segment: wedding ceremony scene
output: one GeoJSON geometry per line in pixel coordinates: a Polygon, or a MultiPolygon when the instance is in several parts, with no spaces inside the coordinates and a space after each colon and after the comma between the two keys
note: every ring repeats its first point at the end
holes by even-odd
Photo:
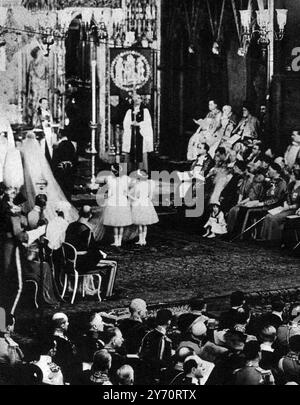
{"type": "MultiPolygon", "coordinates": [[[[128,386],[165,387],[170,400],[181,393],[172,386],[300,385],[300,2],[292,0],[1,0],[0,5],[0,386],[115,386],[112,390],[106,389],[103,399],[116,399],[128,386]]],[[[142,399],[144,391],[137,391],[131,402],[142,399]]]]}

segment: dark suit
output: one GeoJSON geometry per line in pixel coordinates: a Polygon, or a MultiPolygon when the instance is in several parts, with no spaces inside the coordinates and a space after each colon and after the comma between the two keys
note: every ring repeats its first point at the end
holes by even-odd
{"type": "Polygon", "coordinates": [[[147,333],[142,342],[140,353],[140,357],[149,365],[152,376],[152,381],[159,379],[160,377],[161,370],[170,366],[172,357],[172,341],[166,336],[162,333],[156,329],[155,329],[147,333]]]}
{"type": "Polygon", "coordinates": [[[85,252],[85,254],[78,256],[77,261],[77,270],[81,273],[87,273],[94,270],[96,265],[98,264],[101,259],[103,259],[102,255],[99,251],[96,243],[94,237],[93,233],[89,227],[81,222],[77,221],[69,225],[66,232],[66,237],[65,241],[70,244],[74,246],[77,252],[85,252]]]}
{"type": "Polygon", "coordinates": [[[75,168],[77,160],[75,147],[72,142],[67,139],[62,140],[54,151],[53,156],[53,160],[54,174],[57,180],[63,191],[68,199],[70,199],[73,191],[74,186],[74,182],[75,168]]]}
{"type": "Polygon", "coordinates": [[[221,208],[224,213],[228,213],[230,210],[232,208],[237,204],[239,196],[239,185],[241,184],[242,178],[243,177],[238,174],[234,174],[232,178],[222,192],[220,198],[221,204],[221,208]]]}
{"type": "Polygon", "coordinates": [[[80,366],[79,357],[77,354],[77,350],[75,346],[69,339],[65,339],[59,336],[53,335],[52,338],[53,345],[56,344],[56,353],[53,357],[54,363],[61,367],[64,378],[66,382],[70,382],[74,380],[77,376],[80,371],[80,366]]]}
{"type": "Polygon", "coordinates": [[[221,313],[219,321],[219,329],[222,330],[226,329],[230,329],[236,325],[240,319],[241,315],[241,314],[237,309],[231,308],[231,309],[225,312],[221,313]]]}
{"type": "Polygon", "coordinates": [[[147,331],[143,323],[141,322],[130,319],[126,319],[120,322],[119,327],[125,340],[125,347],[128,354],[136,354],[138,353],[143,339],[147,332],[147,331]]]}
{"type": "Polygon", "coordinates": [[[204,177],[206,177],[211,169],[214,167],[215,163],[212,157],[208,154],[205,157],[203,162],[201,163],[203,164],[199,164],[198,159],[195,160],[192,165],[191,170],[192,171],[197,167],[199,167],[201,172],[203,173],[204,177]]]}

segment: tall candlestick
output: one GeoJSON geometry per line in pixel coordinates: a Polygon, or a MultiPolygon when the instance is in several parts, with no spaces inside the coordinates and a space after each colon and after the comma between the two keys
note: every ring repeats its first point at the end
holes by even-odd
{"type": "Polygon", "coordinates": [[[23,83],[22,64],[22,52],[20,49],[18,56],[18,123],[21,124],[22,122],[22,101],[23,83]]]}
{"type": "Polygon", "coordinates": [[[95,123],[96,123],[96,71],[97,63],[96,61],[92,61],[91,65],[92,69],[92,122],[95,123]]]}
{"type": "Polygon", "coordinates": [[[96,93],[97,89],[96,80],[96,72],[97,64],[96,60],[92,60],[91,65],[91,74],[92,96],[92,121],[90,125],[91,129],[91,146],[90,150],[91,158],[91,177],[90,190],[94,190],[98,188],[98,186],[96,183],[96,164],[95,159],[97,152],[95,143],[96,143],[97,120],[97,102],[96,93]]]}

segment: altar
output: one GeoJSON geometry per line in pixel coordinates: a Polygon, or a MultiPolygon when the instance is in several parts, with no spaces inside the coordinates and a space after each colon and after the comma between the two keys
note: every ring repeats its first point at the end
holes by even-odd
{"type": "Polygon", "coordinates": [[[22,128],[32,126],[33,115],[41,98],[48,98],[55,123],[62,129],[66,123],[68,107],[73,104],[72,89],[80,90],[79,114],[82,119],[78,137],[87,138],[91,154],[97,154],[102,161],[113,162],[121,159],[122,126],[124,111],[130,102],[133,91],[138,91],[151,114],[153,123],[155,151],[159,150],[160,94],[160,73],[157,68],[160,62],[161,34],[161,0],[107,0],[79,1],[60,0],[38,1],[23,0],[5,1],[1,2],[0,15],[0,109],[7,117],[11,124],[22,128]]]}

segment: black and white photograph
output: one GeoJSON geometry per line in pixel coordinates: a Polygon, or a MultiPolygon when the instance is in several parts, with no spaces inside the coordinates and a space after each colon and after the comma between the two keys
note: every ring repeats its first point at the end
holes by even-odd
{"type": "Polygon", "coordinates": [[[202,398],[203,386],[283,386],[300,384],[300,0],[0,0],[0,386],[96,386],[102,400],[196,400],[202,398]]]}

